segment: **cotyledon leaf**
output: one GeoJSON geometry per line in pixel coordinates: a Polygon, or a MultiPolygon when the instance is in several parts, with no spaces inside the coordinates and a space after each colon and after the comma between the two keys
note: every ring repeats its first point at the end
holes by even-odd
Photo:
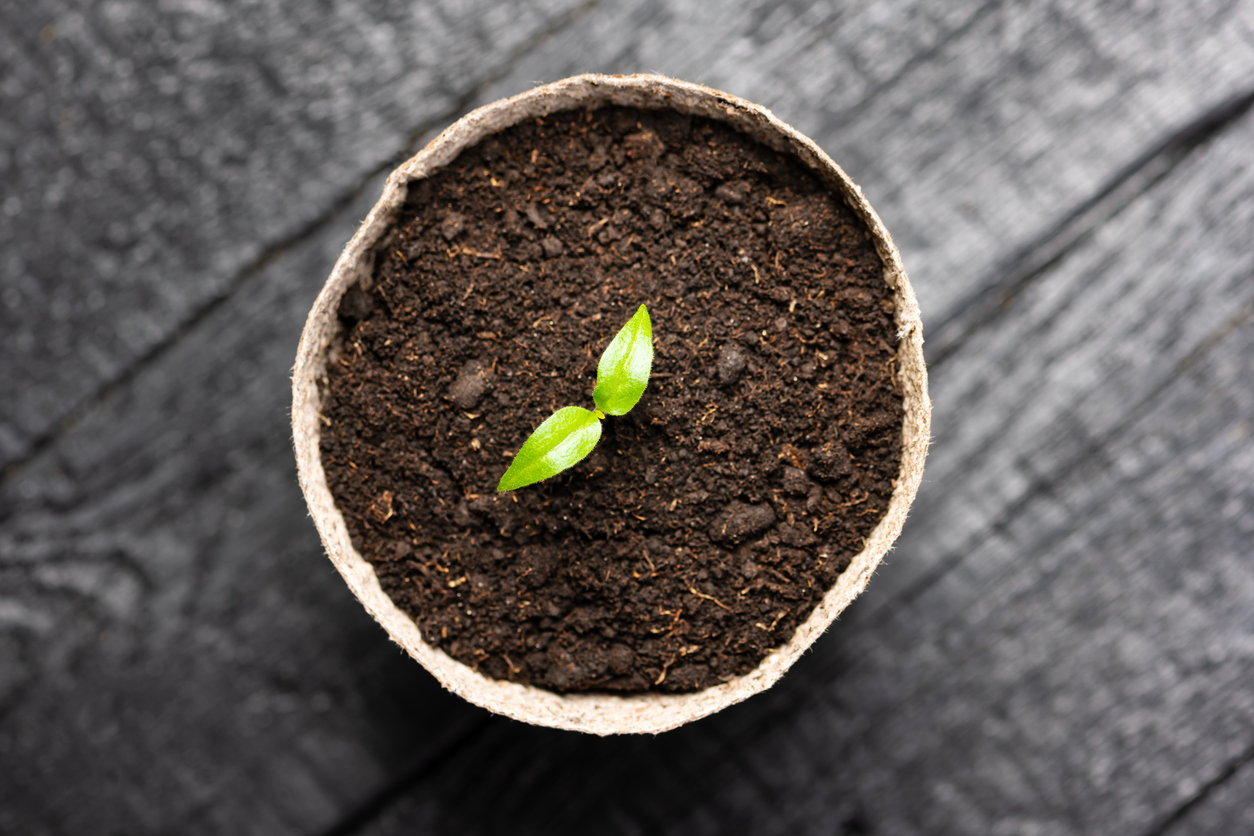
{"type": "Polygon", "coordinates": [[[568,406],[559,410],[543,422],[522,445],[498,485],[498,492],[512,490],[530,485],[550,477],[574,465],[585,457],[594,449],[601,435],[601,415],[577,406],[568,406]]]}
{"type": "Polygon", "coordinates": [[[614,338],[602,355],[598,365],[596,386],[593,395],[596,406],[604,413],[618,416],[628,413],[641,398],[650,376],[653,353],[651,321],[646,306],[642,304],[633,316],[614,338]]]}

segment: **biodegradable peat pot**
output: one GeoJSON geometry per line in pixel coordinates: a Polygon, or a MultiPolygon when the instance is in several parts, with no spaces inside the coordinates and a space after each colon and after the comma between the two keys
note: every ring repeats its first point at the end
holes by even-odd
{"type": "MultiPolygon", "coordinates": [[[[382,197],[343,252],[310,312],[301,340],[293,374],[293,428],[300,483],[316,525],[331,560],[369,612],[383,625],[391,637],[437,677],[445,687],[474,703],[501,714],[535,724],[599,734],[661,732],[725,708],[773,685],[865,586],[868,579],[897,536],[920,483],[929,434],[930,408],[922,349],[921,322],[917,303],[891,238],[857,186],[815,144],[756,105],[712,89],[651,75],[621,77],[585,75],[538,87],[526,93],[482,107],[456,122],[389,177],[382,197]],[[855,546],[839,561],[842,568],[824,593],[814,589],[812,600],[818,601],[787,639],[768,649],[755,668],[694,691],[683,693],[559,693],[538,686],[489,677],[424,640],[418,624],[384,590],[374,566],[356,550],[344,517],[333,498],[322,458],[319,434],[332,423],[321,413],[328,383],[328,362],[339,358],[344,345],[335,343],[343,327],[345,293],[356,284],[370,289],[382,248],[390,248],[385,257],[407,258],[396,246],[398,221],[412,192],[421,200],[422,189],[415,190],[414,183],[434,176],[454,162],[461,152],[506,129],[555,114],[578,111],[592,123],[594,110],[615,107],[677,113],[722,123],[766,147],[792,158],[831,195],[841,199],[865,228],[864,235],[872,245],[882,267],[885,305],[891,305],[893,320],[878,341],[879,350],[892,356],[878,367],[900,399],[901,423],[884,431],[900,434],[900,457],[890,489],[885,488],[881,507],[874,510],[864,537],[858,538],[863,547],[854,553],[855,546]],[[888,343],[896,328],[895,354],[888,343]]],[[[740,544],[743,553],[745,538],[759,536],[770,525],[783,532],[769,541],[772,545],[782,543],[777,553],[795,545],[802,551],[816,540],[807,530],[821,531],[819,518],[794,521],[786,503],[795,502],[799,515],[802,499],[775,491],[774,505],[764,499],[756,506],[732,503],[737,510],[709,524],[710,542],[726,536],[724,553],[740,544]],[[727,535],[728,526],[744,526],[743,536],[727,535]],[[758,525],[753,514],[767,517],[758,525]]],[[[783,478],[792,480],[798,496],[809,490],[809,508],[826,508],[834,493],[807,479],[803,452],[792,446],[788,439],[771,439],[772,446],[761,454],[765,462],[774,461],[777,441],[780,459],[792,459],[783,478]]],[[[449,216],[439,229],[449,244],[449,263],[466,263],[468,271],[481,259],[496,259],[495,264],[505,264],[500,253],[483,253],[460,238],[461,216],[449,216]]],[[[789,315],[801,300],[803,311],[823,297],[822,290],[802,285],[798,279],[790,286],[777,286],[775,302],[789,315]]],[[[675,610],[658,609],[665,613],[677,612],[672,623],[678,623],[681,615],[703,606],[723,618],[713,607],[732,609],[696,587],[700,584],[687,586],[694,597],[675,610]]],[[[393,518],[393,493],[388,489],[370,510],[381,523],[393,518]]],[[[452,402],[442,406],[454,420],[483,420],[479,414],[452,407],[463,405],[451,386],[452,402]]],[[[725,385],[738,374],[744,362],[733,347],[729,355],[726,348],[719,361],[733,370],[721,381],[725,385]]],[[[600,241],[611,247],[614,240],[602,226],[613,219],[608,217],[587,227],[588,247],[595,247],[594,234],[601,234],[600,241]]],[[[748,291],[742,295],[752,301],[753,293],[765,290],[765,285],[755,290],[759,267],[748,262],[734,266],[743,277],[752,268],[748,291]]],[[[557,256],[563,246],[550,236],[544,240],[544,253],[535,245],[536,258],[557,256]]],[[[536,230],[543,232],[551,221],[536,215],[538,204],[528,203],[526,211],[536,230]]],[[[767,345],[776,336],[763,328],[761,354],[774,360],[783,353],[767,345]]],[[[744,201],[733,182],[720,199],[734,204],[744,201]]],[[[702,454],[726,453],[727,446],[715,443],[700,448],[702,454]]],[[[554,314],[536,320],[535,327],[552,324],[563,312],[554,308],[554,314]]],[[[602,327],[607,340],[621,323],[607,318],[602,327]]],[[[815,375],[814,363],[800,367],[797,373],[806,381],[815,375]]],[[[634,141],[662,143],[645,129],[634,141]]],[[[842,508],[866,500],[854,492],[851,499],[833,506],[842,508]]],[[[809,223],[796,213],[787,217],[794,228],[809,223]]],[[[706,264],[689,270],[722,270],[725,276],[730,268],[706,264]]],[[[775,320],[781,335],[789,329],[786,315],[775,320]]],[[[450,575],[449,588],[465,582],[465,577],[450,575]]],[[[470,297],[475,284],[471,281],[463,295],[459,287],[455,296],[470,297]]],[[[788,370],[798,366],[784,358],[775,364],[788,370]]],[[[705,220],[697,218],[680,227],[701,227],[705,220]]],[[[758,573],[756,564],[744,568],[746,578],[758,573]]],[[[786,202],[766,196],[772,210],[786,202]]],[[[678,316],[661,328],[679,329],[678,316]]],[[[490,343],[502,336],[489,332],[481,336],[490,343]]],[[[802,346],[803,355],[808,351],[827,362],[827,356],[802,346]]],[[[415,495],[402,500],[398,495],[396,503],[422,501],[415,495]]],[[[758,623],[756,627],[768,633],[776,626],[758,623]]],[[[663,681],[668,671],[665,665],[653,686],[663,681]]],[[[787,275],[777,256],[773,269],[787,275]]],[[[477,423],[478,433],[486,437],[490,430],[477,423]]],[[[683,654],[698,649],[699,645],[684,646],[683,654]]],[[[755,332],[748,335],[751,345],[758,345],[755,332]]],[[[835,292],[823,304],[833,308],[835,292]]],[[[828,557],[825,550],[816,556],[819,563],[828,557]]],[[[692,341],[693,356],[703,347],[692,341]]],[[[494,415],[493,421],[518,420],[494,415]]],[[[645,549],[641,559],[650,561],[650,551],[645,549]]],[[[613,251],[627,263],[633,258],[613,251]]],[[[510,220],[516,227],[522,223],[515,215],[510,220]]],[[[458,507],[463,519],[468,517],[463,505],[458,507]]],[[[529,414],[527,431],[536,423],[529,414]]],[[[475,437],[472,447],[479,452],[479,439],[475,437]]],[[[428,564],[447,572],[437,561],[428,564]]],[[[471,403],[481,395],[476,392],[469,396],[471,403]]],[[[690,548],[687,559],[698,560],[690,548]]],[[[662,418],[654,415],[653,424],[662,423],[662,418]]],[[[670,506],[672,510],[681,499],[677,496],[670,506]]],[[[505,185],[492,177],[492,186],[505,185]]],[[[607,564],[607,580],[614,565],[607,564]]],[[[673,183],[658,188],[680,188],[673,183]]],[[[630,251],[630,240],[620,246],[630,251]]],[[[512,671],[516,664],[505,656],[512,671]]],[[[649,267],[635,256],[642,269],[649,267]]],[[[655,330],[659,346],[663,336],[655,330]]],[[[602,633],[612,638],[613,629],[602,633]]],[[[683,380],[668,385],[683,386],[683,380]]],[[[581,232],[576,243],[585,241],[581,232]]],[[[647,391],[642,405],[651,397],[647,391]]],[[[586,320],[602,318],[600,313],[586,320]]],[[[712,414],[701,417],[703,424],[712,414]]],[[[530,163],[537,162],[533,151],[530,163]]],[[[675,547],[675,556],[684,550],[675,547]]],[[[498,501],[490,497],[482,502],[498,501]]]]}

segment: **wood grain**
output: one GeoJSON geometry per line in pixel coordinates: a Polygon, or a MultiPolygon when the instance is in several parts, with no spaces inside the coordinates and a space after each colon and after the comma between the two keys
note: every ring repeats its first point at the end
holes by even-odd
{"type": "Polygon", "coordinates": [[[370,173],[404,154],[425,128],[455,115],[479,84],[508,65],[511,56],[577,7],[575,0],[530,0],[505,6],[485,0],[415,4],[384,0],[348,4],[279,2],[167,4],[138,0],[90,6],[46,0],[37,4],[6,3],[0,41],[0,177],[5,181],[0,242],[4,279],[0,326],[7,363],[0,367],[0,389],[10,394],[0,401],[0,467],[13,460],[87,398],[165,341],[208,303],[234,288],[242,271],[348,199],[370,173]]]}
{"type": "Polygon", "coordinates": [[[127,832],[304,834],[326,829],[396,775],[412,769],[456,735],[473,711],[446,694],[397,650],[359,606],[323,555],[296,484],[287,419],[287,375],[303,319],[326,269],[374,195],[339,215],[322,235],[253,277],[192,333],[96,408],[53,450],[5,482],[0,497],[0,597],[7,678],[0,729],[0,809],[21,816],[12,832],[91,833],[108,821],[127,832]]]}
{"type": "Polygon", "coordinates": [[[0,482],[0,832],[374,833],[417,832],[1110,833],[1240,832],[1247,813],[1251,735],[1251,462],[1254,134],[1249,118],[1211,116],[1248,97],[1254,59],[1252,4],[780,3],[475,4],[179,6],[136,1],[82,9],[41,0],[0,6],[0,253],[0,428],[0,461],[21,460],[0,482]],[[692,727],[657,738],[596,741],[496,720],[446,695],[384,640],[323,558],[295,485],[286,420],[288,374],[303,316],[341,246],[381,188],[368,174],[459,108],[581,70],[660,70],[760,101],[816,139],[860,183],[896,237],[930,322],[952,320],[1027,263],[1037,263],[1015,295],[962,328],[933,374],[936,440],[915,514],[867,593],[774,690],[692,727]]]}
{"type": "Polygon", "coordinates": [[[1254,831],[1254,809],[1248,801],[1254,794],[1254,771],[1250,767],[1253,760],[1250,751],[1244,756],[1234,761],[1229,768],[1201,787],[1194,803],[1179,811],[1178,815],[1170,817],[1152,832],[1152,836],[1167,834],[1171,836],[1187,836],[1226,833],[1242,833],[1254,831]]]}

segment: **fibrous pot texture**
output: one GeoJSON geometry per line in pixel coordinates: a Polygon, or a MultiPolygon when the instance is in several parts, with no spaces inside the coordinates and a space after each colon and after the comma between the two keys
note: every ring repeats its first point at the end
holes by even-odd
{"type": "MultiPolygon", "coordinates": [[[[396,640],[447,687],[481,706],[529,722],[602,734],[661,731],[721,709],[771,685],[860,591],[899,531],[922,474],[929,417],[918,308],[891,240],[858,189],[816,146],[760,108],[720,92],[655,76],[580,76],[483,107],[462,119],[390,176],[382,198],[337,263],[306,324],[294,375],[293,422],[301,484],[328,553],[356,595],[396,640]],[[504,196],[493,252],[481,245],[474,215],[448,211],[468,166],[545,132],[600,133],[571,144],[600,154],[606,135],[617,136],[620,172],[649,170],[642,158],[685,142],[692,123],[688,166],[705,167],[704,145],[726,149],[721,164],[761,142],[776,171],[792,170],[794,187],[763,192],[760,178],[719,175],[704,184],[723,220],[687,214],[681,187],[668,202],[638,212],[637,238],[656,228],[666,246],[719,248],[700,227],[708,221],[743,238],[740,290],[731,271],[689,251],[658,265],[661,250],[621,240],[604,200],[588,213],[608,214],[584,236],[569,233],[579,212],[522,199],[504,196]],[[654,296],[675,334],[655,334],[664,369],[634,415],[603,438],[617,442],[562,485],[525,489],[521,504],[492,508],[479,457],[508,455],[529,429],[506,426],[530,420],[548,395],[526,360],[548,330],[591,351],[601,326],[634,291],[654,296]],[[499,284],[514,271],[539,285],[547,267],[554,303],[542,305],[530,326],[518,324],[519,311],[503,311],[497,327],[443,340],[462,353],[429,352],[459,366],[439,379],[439,398],[426,393],[435,377],[414,364],[391,367],[387,345],[404,343],[411,361],[428,334],[404,332],[416,309],[444,320],[487,280],[499,284]],[[462,492],[434,516],[418,505],[427,493],[401,469],[359,472],[356,465],[372,455],[357,440],[371,402],[352,398],[382,378],[416,381],[399,402],[378,402],[426,444],[441,438],[431,484],[452,478],[462,492]],[[742,204],[769,202],[758,231],[779,249],[779,234],[809,236],[805,251],[832,249],[833,284],[824,252],[813,265],[765,264],[742,204]],[[802,413],[808,386],[817,404],[804,436],[775,438],[768,421],[742,429],[732,406],[758,393],[757,413],[802,413]],[[754,326],[684,318],[683,293],[709,284],[699,305],[754,326]],[[563,566],[554,544],[572,540],[571,589],[564,581],[539,589],[536,576],[563,566]],[[637,512],[618,524],[590,523],[607,497],[630,498],[637,512]],[[560,294],[562,270],[596,275],[594,295],[560,294]],[[491,607],[482,605],[492,572],[507,565],[518,569],[491,607]],[[569,530],[549,505],[578,502],[590,524],[569,530]],[[869,370],[881,392],[875,407],[846,391],[869,370]],[[609,619],[609,611],[642,614],[646,597],[658,624],[609,619]],[[772,593],[792,599],[791,606],[735,624],[741,613],[764,613],[772,593]],[[862,458],[851,475],[838,435],[857,425],[849,445],[862,458]],[[823,336],[855,348],[842,373],[823,336]],[[689,478],[681,496],[684,466],[703,477],[730,473],[722,487],[689,478]],[[537,520],[535,531],[517,531],[506,511],[537,520]],[[703,385],[712,394],[711,409],[691,414],[703,385]],[[876,411],[870,421],[844,412],[855,401],[876,411]],[[811,362],[782,357],[780,347],[815,354],[811,362]],[[476,532],[467,501],[492,523],[476,532]],[[756,482],[749,461],[775,474],[756,482]],[[412,257],[423,277],[402,276],[412,257]],[[780,368],[797,372],[790,385],[778,380],[780,368]],[[732,423],[717,421],[720,401],[732,423]],[[789,330],[793,312],[806,328],[789,330]],[[720,649],[699,644],[716,635],[720,649]],[[508,407],[530,407],[521,419],[508,407]]],[[[508,195],[523,177],[512,168],[489,188],[480,193],[508,195]]],[[[583,380],[553,389],[576,404],[583,380]]],[[[569,167],[591,186],[585,153],[569,167]]],[[[605,339],[622,323],[604,323],[605,339]]]]}

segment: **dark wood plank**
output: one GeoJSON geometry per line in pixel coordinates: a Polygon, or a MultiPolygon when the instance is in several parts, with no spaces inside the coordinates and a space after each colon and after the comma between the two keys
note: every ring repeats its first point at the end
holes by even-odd
{"type": "Polygon", "coordinates": [[[333,259],[382,187],[376,179],[363,197],[312,240],[256,275],[194,331],[91,413],[63,442],[0,487],[0,654],[4,689],[0,696],[0,798],[5,832],[89,833],[108,822],[120,832],[308,834],[327,829],[398,775],[417,767],[481,713],[446,694],[391,643],[352,597],[324,556],[296,485],[288,424],[288,371],[305,314],[333,259]]]}
{"type": "Polygon", "coordinates": [[[1193,806],[1181,811],[1180,816],[1167,822],[1151,836],[1208,836],[1212,834],[1233,834],[1254,832],[1254,806],[1249,802],[1254,796],[1254,758],[1247,756],[1232,764],[1231,770],[1220,775],[1213,785],[1204,784],[1199,788],[1203,794],[1193,806]]]}
{"type": "MultiPolygon", "coordinates": [[[[609,819],[617,832],[724,833],[1152,833],[1254,746],[1253,570],[1247,558],[1254,538],[1254,423],[1254,257],[1246,243],[1254,212],[1254,117],[1248,117],[1128,208],[1007,308],[1003,317],[973,338],[932,378],[940,419],[921,513],[911,520],[895,558],[874,578],[868,595],[775,689],[735,709],[651,741],[593,741],[497,723],[445,766],[362,834],[403,833],[411,821],[433,822],[446,832],[584,832],[609,819]],[[949,571],[904,599],[893,587],[896,575],[935,564],[923,552],[936,540],[957,552],[949,571]]],[[[1235,806],[1219,811],[1239,821],[1235,806]]]]}
{"type": "MultiPolygon", "coordinates": [[[[1095,516],[1083,530],[1117,559],[1108,570],[1084,553],[1102,595],[1127,582],[1140,549],[1153,580],[1169,562],[1151,547],[1189,534],[1193,520],[1172,517],[1171,491],[1204,486],[1196,469],[1159,482],[1142,500],[1166,521],[1140,538],[1122,520],[1142,520],[1100,493],[1143,454],[1117,445],[1127,431],[1153,440],[1172,428],[1157,410],[1219,352],[1242,304],[1250,129],[1190,160],[1023,293],[1001,321],[968,339],[935,374],[938,444],[925,491],[900,547],[857,607],[777,689],[721,716],[656,740],[593,741],[495,720],[446,696],[383,640],[324,561],[294,486],[286,425],[286,375],[302,317],[331,260],[379,186],[260,271],[242,276],[235,291],[0,486],[0,796],[8,830],[90,832],[103,820],[140,832],[317,832],[377,798],[384,810],[374,829],[655,830],[803,832],[960,829],[963,803],[990,821],[1007,810],[1053,828],[1075,810],[1116,827],[1167,812],[1194,784],[1169,785],[1177,769],[1208,770],[1227,755],[1217,729],[1244,709],[1194,696],[1195,716],[1126,694],[1163,660],[1152,653],[1090,676],[1071,663],[1071,693],[1030,665],[1043,652],[1062,658],[1087,635],[1074,578],[1014,574],[1016,562],[1055,557],[1051,539],[1066,531],[1079,496],[1095,516]],[[1077,736],[1113,746],[1115,767],[1144,758],[1151,772],[1088,776],[1107,796],[1050,783],[1049,764],[1081,770],[1065,757],[1071,733],[1045,698],[1060,694],[1078,708],[1077,736]],[[1124,746],[1100,708],[1107,692],[1134,705],[1151,733],[1124,746]],[[1095,379],[1064,386],[1022,345],[1021,330],[1046,343],[1053,363],[1093,364],[1095,379]],[[1100,304],[1123,280],[1134,292],[1113,323],[1102,320],[1100,304]],[[395,807],[380,795],[415,774],[414,791],[395,807]],[[1194,749],[1164,747],[1159,713],[1194,749]],[[1028,771],[997,759],[1006,747],[1027,752],[1028,771]],[[467,729],[478,730],[452,758],[440,752],[467,729]],[[1032,385],[992,390],[1015,371],[1032,385]],[[981,600],[1020,614],[999,622],[981,600]],[[1160,415],[1151,431],[1134,424],[1142,411],[1160,415]],[[966,481],[993,489],[973,500],[966,481]]],[[[816,137],[860,180],[899,238],[929,314],[949,311],[1163,137],[1239,93],[1249,77],[1248,7],[1237,4],[1165,9],[953,4],[936,13],[906,2],[830,12],[822,5],[723,6],[645,2],[598,5],[528,53],[483,99],[583,69],[658,69],[759,99],[816,137]]],[[[399,130],[370,166],[400,147],[422,95],[416,90],[387,130],[344,124],[341,147],[324,149],[335,174],[369,138],[399,130]]],[[[279,187],[264,177],[233,204],[245,220],[191,213],[192,220],[288,233],[290,216],[264,216],[279,187]]],[[[196,310],[200,282],[231,274],[195,270],[140,271],[143,291],[196,310]]],[[[1164,591],[1141,589],[1110,607],[1109,642],[1128,617],[1130,641],[1145,631],[1138,607],[1174,603],[1164,591]]],[[[286,29],[262,40],[298,51],[298,69],[318,69],[298,46],[330,42],[286,29]]],[[[1225,669],[1204,666],[1194,684],[1220,687],[1246,661],[1232,648],[1225,669]]],[[[304,119],[273,91],[244,99],[260,123],[268,106],[304,119]]],[[[1215,623],[1194,606],[1181,636],[1206,642],[1215,623]]],[[[77,381],[85,351],[47,366],[43,373],[77,381]]],[[[1187,452],[1224,423],[1169,432],[1187,452]]],[[[54,321],[56,285],[30,296],[36,315],[54,321]]],[[[216,259],[219,251],[194,234],[184,255],[216,259]]],[[[21,388],[35,415],[45,415],[45,389],[21,388]]],[[[481,58],[456,37],[448,39],[464,68],[481,58]]],[[[484,5],[485,28],[507,23],[512,12],[484,5]]],[[[78,273],[86,290],[108,285],[94,267],[78,273]]],[[[107,231],[106,215],[79,218],[80,229],[107,231]]],[[[435,24],[413,61],[450,30],[435,24]]],[[[245,50],[220,24],[221,50],[245,50]]],[[[1201,565],[1224,556],[1201,544],[1201,565]]],[[[23,246],[51,247],[37,230],[23,246]]],[[[37,66],[33,42],[19,58],[37,66]]]]}
{"type": "Polygon", "coordinates": [[[1250,299],[1254,256],[1247,249],[1245,227],[1254,220],[1254,191],[1249,142],[1254,135],[1249,115],[1220,140],[1184,165],[1141,201],[1098,232],[1093,243],[1075,252],[1047,290],[1031,291],[1018,301],[1014,326],[989,329],[932,372],[935,443],[928,463],[927,480],[898,549],[910,553],[911,567],[878,579],[864,602],[864,611],[900,601],[930,583],[1060,476],[1081,467],[1148,404],[1186,363],[1243,314],[1250,299]]]}
{"type": "Polygon", "coordinates": [[[277,243],[293,237],[347,198],[369,173],[406,153],[421,130],[454,116],[477,86],[508,65],[510,57],[578,6],[577,0],[419,4],[387,0],[353,3],[165,4],[144,0],[92,6],[46,0],[5,4],[0,37],[0,180],[4,181],[0,249],[4,253],[0,324],[6,361],[0,375],[0,468],[15,458],[82,401],[165,340],[209,301],[228,291],[242,271],[277,243]]]}

